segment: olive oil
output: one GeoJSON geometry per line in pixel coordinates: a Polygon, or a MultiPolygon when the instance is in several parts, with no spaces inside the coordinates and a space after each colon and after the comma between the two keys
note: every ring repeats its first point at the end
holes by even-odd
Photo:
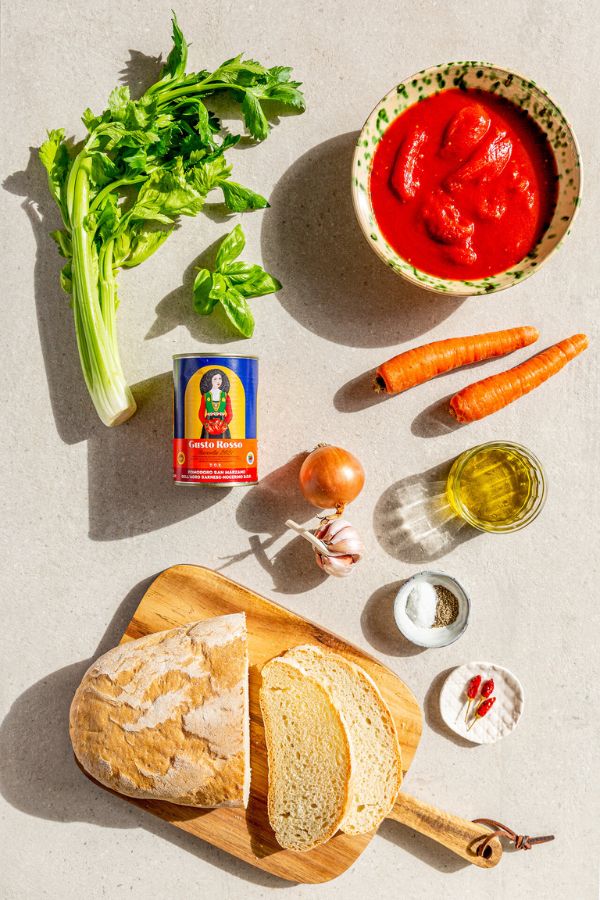
{"type": "Polygon", "coordinates": [[[447,493],[450,504],[456,513],[479,529],[487,531],[512,531],[523,527],[535,518],[545,500],[545,487],[543,471],[539,462],[529,451],[519,445],[501,442],[493,442],[478,446],[462,454],[455,461],[448,476],[447,493]]]}

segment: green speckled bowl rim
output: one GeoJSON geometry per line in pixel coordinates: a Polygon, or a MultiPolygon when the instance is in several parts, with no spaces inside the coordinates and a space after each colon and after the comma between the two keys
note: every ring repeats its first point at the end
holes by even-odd
{"type": "Polygon", "coordinates": [[[443,64],[428,68],[401,82],[380,100],[367,119],[357,141],[352,164],[352,195],[355,212],[362,231],[372,248],[385,263],[406,280],[429,291],[460,296],[488,294],[508,288],[534,274],[561,244],[572,228],[581,200],[583,177],[580,151],[573,129],[558,106],[541,87],[529,78],[491,63],[469,61],[443,64]],[[384,238],[375,219],[370,196],[370,172],[375,149],[390,123],[408,107],[445,89],[455,87],[489,90],[510,100],[529,114],[547,136],[555,159],[558,177],[558,195],[555,210],[549,226],[536,246],[520,263],[497,275],[471,280],[451,280],[435,276],[416,268],[394,251],[384,238]]]}

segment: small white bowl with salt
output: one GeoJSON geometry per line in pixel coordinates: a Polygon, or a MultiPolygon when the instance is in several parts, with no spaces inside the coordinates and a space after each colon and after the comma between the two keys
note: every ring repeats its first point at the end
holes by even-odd
{"type": "Polygon", "coordinates": [[[463,587],[453,578],[443,573],[424,571],[413,576],[402,585],[394,602],[394,616],[397,627],[407,639],[418,646],[429,648],[445,647],[456,641],[466,629],[470,613],[470,600],[463,587]]]}

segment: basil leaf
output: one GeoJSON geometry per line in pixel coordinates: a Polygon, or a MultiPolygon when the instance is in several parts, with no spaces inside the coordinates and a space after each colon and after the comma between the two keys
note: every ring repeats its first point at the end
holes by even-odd
{"type": "Polygon", "coordinates": [[[201,315],[208,315],[212,312],[218,301],[217,299],[211,296],[211,292],[213,284],[212,277],[209,271],[205,269],[201,269],[196,276],[193,287],[193,298],[194,308],[197,313],[201,315]]]}
{"type": "Polygon", "coordinates": [[[212,286],[210,294],[212,298],[218,301],[222,300],[223,296],[227,293],[229,286],[225,278],[220,273],[216,272],[212,276],[212,286]]]}
{"type": "Polygon", "coordinates": [[[216,256],[215,265],[216,270],[221,272],[226,264],[231,262],[238,257],[244,248],[245,244],[245,237],[241,227],[238,223],[233,229],[223,240],[220,245],[216,256]]]}
{"type": "Polygon", "coordinates": [[[254,319],[249,306],[245,298],[234,288],[230,288],[221,298],[221,304],[225,314],[229,320],[240,333],[246,338],[250,338],[254,331],[254,319]]]}
{"type": "Polygon", "coordinates": [[[280,282],[268,273],[264,271],[261,267],[257,266],[258,271],[248,279],[242,283],[236,285],[236,289],[245,297],[256,297],[270,294],[280,290],[282,286],[280,282]]]}
{"type": "Polygon", "coordinates": [[[243,262],[238,260],[238,261],[225,264],[221,269],[222,273],[233,286],[237,286],[254,276],[256,267],[252,264],[243,262]]]}

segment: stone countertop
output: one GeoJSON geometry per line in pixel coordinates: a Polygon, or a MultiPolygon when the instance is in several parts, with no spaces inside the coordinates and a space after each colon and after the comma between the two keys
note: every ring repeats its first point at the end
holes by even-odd
{"type": "MultiPolygon", "coordinates": [[[[139,413],[126,425],[109,431],[97,421],[82,384],[69,307],[57,284],[60,261],[47,232],[59,224],[34,152],[49,127],[80,133],[79,116],[87,106],[98,111],[120,77],[139,90],[156,75],[156,56],[170,47],[169,3],[109,0],[99,5],[21,0],[3,6],[2,65],[3,301],[0,305],[3,376],[2,605],[5,631],[0,699],[0,838],[3,848],[0,894],[7,898],[261,898],[282,891],[292,897],[397,898],[590,900],[597,895],[598,728],[592,709],[598,680],[599,371],[597,363],[598,175],[597,19],[593,2],[556,2],[379,3],[371,9],[355,0],[280,4],[269,0],[202,4],[179,0],[176,10],[190,47],[190,68],[212,67],[243,49],[268,64],[290,64],[305,83],[308,112],[282,118],[264,145],[231,152],[236,178],[270,197],[271,209],[243,216],[248,260],[259,260],[285,284],[281,294],[252,302],[258,324],[252,341],[233,343],[216,320],[194,318],[188,294],[192,265],[239,217],[226,221],[219,206],[183,225],[153,259],[120,277],[119,332],[125,368],[139,402],[139,413]],[[115,644],[151,577],[177,561],[209,565],[351,640],[380,658],[409,684],[424,707],[424,737],[405,783],[409,793],[466,817],[490,816],[528,834],[556,833],[556,842],[528,853],[510,854],[493,871],[479,871],[396,823],[386,822],[361,859],[340,880],[317,888],[286,885],[172,828],[89,783],[74,765],[67,734],[68,702],[91,659],[115,644]],[[508,292],[463,302],[413,291],[379,262],[358,231],[349,196],[349,167],[356,133],[374,104],[396,81],[428,65],[457,58],[491,60],[529,75],[555,97],[575,127],[586,167],[584,204],[567,244],[535,277],[508,292]],[[550,383],[497,415],[466,428],[448,429],[439,403],[475,374],[456,372],[385,404],[370,404],[363,374],[395,351],[428,340],[527,323],[540,327],[542,347],[579,330],[590,334],[593,348],[550,383]],[[174,489],[170,477],[170,356],[198,348],[259,355],[261,363],[261,484],[248,490],[174,489]],[[546,467],[551,490],[540,519],[520,534],[497,536],[444,529],[420,546],[395,530],[394,513],[401,498],[422,498],[461,450],[489,439],[512,439],[531,447],[546,467]],[[368,553],[349,582],[322,579],[301,539],[283,530],[284,519],[311,517],[294,488],[295,455],[323,440],[347,446],[365,462],[368,484],[350,514],[366,540],[368,553]],[[516,733],[492,747],[466,745],[447,731],[436,710],[439,688],[448,669],[473,659],[489,660],[513,669],[525,688],[525,711],[516,733]],[[473,598],[472,621],[461,641],[445,649],[422,651],[399,638],[391,623],[391,602],[398,585],[417,570],[434,566],[459,578],[473,598]]],[[[506,367],[498,360],[486,364],[486,375],[506,367]]]]}

